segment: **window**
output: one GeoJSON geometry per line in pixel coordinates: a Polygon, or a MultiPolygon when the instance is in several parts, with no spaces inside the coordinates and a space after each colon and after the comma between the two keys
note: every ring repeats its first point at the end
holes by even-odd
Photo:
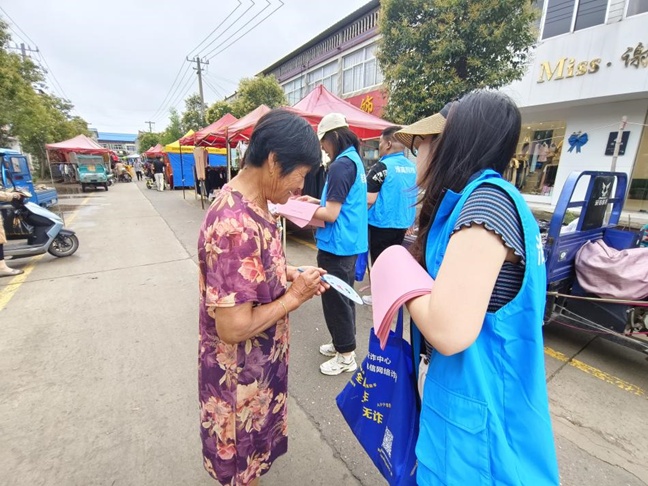
{"type": "Polygon", "coordinates": [[[628,196],[625,206],[626,210],[647,212],[648,208],[648,129],[644,128],[633,169],[628,196]]]}
{"type": "Polygon", "coordinates": [[[337,95],[337,87],[335,81],[338,71],[338,63],[336,61],[319,68],[307,74],[307,83],[308,91],[310,92],[320,84],[324,85],[326,89],[327,89],[337,95]]]}
{"type": "Polygon", "coordinates": [[[135,145],[126,145],[126,150],[129,152],[135,152],[136,150],[136,149],[135,145]]]}
{"type": "Polygon", "coordinates": [[[121,144],[113,144],[112,147],[113,150],[123,150],[123,145],[121,144]]]}
{"type": "Polygon", "coordinates": [[[523,124],[520,137],[514,158],[505,172],[504,176],[518,188],[524,194],[543,196],[548,196],[552,194],[564,141],[565,135],[565,121],[560,121],[523,124]]]}
{"type": "Polygon", "coordinates": [[[544,39],[602,24],[605,22],[606,15],[608,4],[608,0],[548,0],[546,11],[542,38],[544,39]]]}
{"type": "Polygon", "coordinates": [[[375,56],[376,45],[374,44],[354,52],[343,58],[343,93],[346,94],[366,88],[381,84],[383,80],[383,76],[375,56]]]}
{"type": "Polygon", "coordinates": [[[575,31],[591,27],[602,24],[605,22],[608,0],[580,0],[579,2],[574,29],[575,31]]]}
{"type": "Polygon", "coordinates": [[[648,0],[628,0],[628,5],[627,16],[630,16],[648,12],[648,0]]]}
{"type": "Polygon", "coordinates": [[[283,85],[283,88],[287,99],[290,106],[294,105],[298,102],[303,98],[304,81],[301,77],[283,85]]]}

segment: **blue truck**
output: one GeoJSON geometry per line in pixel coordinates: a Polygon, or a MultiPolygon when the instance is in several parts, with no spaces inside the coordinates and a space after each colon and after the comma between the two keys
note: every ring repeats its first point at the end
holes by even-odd
{"type": "Polygon", "coordinates": [[[4,187],[10,189],[14,187],[24,189],[33,195],[28,200],[43,207],[49,207],[58,203],[58,194],[56,190],[52,188],[35,188],[33,181],[29,163],[26,156],[17,151],[0,147],[0,181],[4,187]]]}

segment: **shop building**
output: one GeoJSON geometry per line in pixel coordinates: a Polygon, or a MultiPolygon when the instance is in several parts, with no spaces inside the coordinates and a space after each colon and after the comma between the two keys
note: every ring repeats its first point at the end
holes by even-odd
{"type": "Polygon", "coordinates": [[[375,56],[379,34],[378,25],[380,1],[372,0],[308,42],[264,70],[259,74],[275,76],[284,89],[290,105],[294,105],[314,89],[317,85],[322,84],[331,92],[369,113],[381,117],[386,100],[382,87],[383,77],[375,56]]]}
{"type": "MultiPolygon", "coordinates": [[[[610,170],[613,147],[622,117],[628,120],[616,169],[627,173],[630,179],[627,210],[648,210],[648,101],[648,0],[536,0],[535,5],[541,13],[538,24],[539,40],[524,78],[501,90],[514,98],[523,113],[522,132],[517,150],[517,168],[512,167],[508,174],[531,203],[555,205],[567,176],[574,170],[610,170]]],[[[264,70],[261,74],[275,76],[284,89],[290,104],[295,104],[321,83],[333,93],[372,114],[381,116],[386,102],[382,74],[375,56],[379,31],[380,1],[373,0],[264,70]]]]}
{"type": "Polygon", "coordinates": [[[523,78],[502,90],[514,98],[523,113],[522,132],[517,151],[519,169],[511,172],[529,202],[555,206],[565,180],[572,171],[591,170],[611,170],[615,140],[623,117],[628,117],[615,170],[627,172],[630,182],[626,210],[648,210],[648,126],[648,57],[648,0],[546,0],[541,6],[540,38],[527,73],[523,78]]]}

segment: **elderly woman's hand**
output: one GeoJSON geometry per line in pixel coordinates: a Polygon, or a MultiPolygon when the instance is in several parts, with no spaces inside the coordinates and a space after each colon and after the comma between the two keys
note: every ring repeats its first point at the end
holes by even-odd
{"type": "Polygon", "coordinates": [[[297,277],[294,279],[292,284],[288,290],[288,293],[298,301],[299,305],[310,299],[316,295],[321,295],[322,292],[326,290],[326,286],[321,280],[321,275],[324,270],[314,267],[304,267],[297,277]]]}

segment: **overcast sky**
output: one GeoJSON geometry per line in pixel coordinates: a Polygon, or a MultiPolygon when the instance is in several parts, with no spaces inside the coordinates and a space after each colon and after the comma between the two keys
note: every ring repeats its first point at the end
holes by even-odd
{"type": "Polygon", "coordinates": [[[33,47],[35,42],[60,85],[62,90],[76,107],[76,112],[100,131],[135,133],[139,130],[148,130],[147,120],[155,120],[154,132],[166,127],[170,102],[182,110],[184,106],[181,100],[198,91],[196,73],[186,74],[178,91],[163,103],[179,70],[191,66],[184,61],[187,54],[211,57],[204,88],[206,102],[210,103],[233,93],[240,78],[253,76],[363,5],[369,0],[284,0],[284,6],[277,0],[243,0],[113,0],[109,1],[67,0],[2,0],[1,6],[14,22],[5,19],[22,38],[12,32],[15,42],[25,41],[33,47]],[[230,43],[270,13],[269,17],[229,47],[230,43]],[[199,45],[215,28],[214,34],[196,51],[199,45]],[[205,48],[210,41],[221,35],[211,46],[205,48]]]}

